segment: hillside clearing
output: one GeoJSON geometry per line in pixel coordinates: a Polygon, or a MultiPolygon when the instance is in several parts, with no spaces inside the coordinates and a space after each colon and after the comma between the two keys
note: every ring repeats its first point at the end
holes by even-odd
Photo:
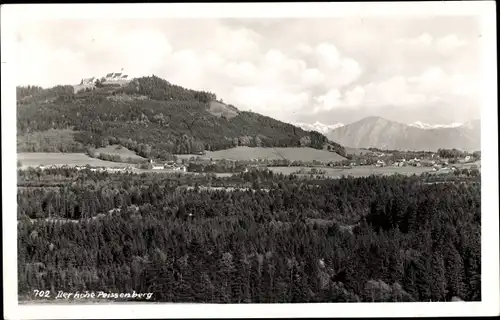
{"type": "Polygon", "coordinates": [[[109,145],[109,146],[101,148],[96,149],[94,153],[99,153],[111,155],[117,155],[123,158],[128,158],[145,160],[146,159],[138,155],[133,151],[128,149],[125,147],[118,145],[109,145]]]}
{"type": "Polygon", "coordinates": [[[83,166],[87,165],[99,167],[126,167],[130,164],[105,161],[89,157],[89,156],[83,153],[18,153],[17,158],[21,163],[23,168],[32,167],[36,167],[40,165],[50,165],[61,166],[65,165],[72,166],[83,166]]]}
{"type": "Polygon", "coordinates": [[[356,155],[354,156],[365,155],[372,155],[374,152],[370,150],[359,148],[344,147],[346,151],[347,154],[356,155]]]}
{"type": "Polygon", "coordinates": [[[334,152],[332,152],[310,148],[271,148],[238,146],[238,147],[230,149],[217,151],[207,151],[204,158],[219,159],[242,160],[262,159],[273,160],[281,160],[286,159],[292,161],[312,161],[314,160],[323,162],[338,161],[344,160],[345,158],[334,152]]]}
{"type": "Polygon", "coordinates": [[[223,103],[215,101],[213,101],[209,103],[209,112],[214,115],[218,117],[224,116],[226,119],[230,119],[236,117],[238,114],[238,110],[223,103]]]}

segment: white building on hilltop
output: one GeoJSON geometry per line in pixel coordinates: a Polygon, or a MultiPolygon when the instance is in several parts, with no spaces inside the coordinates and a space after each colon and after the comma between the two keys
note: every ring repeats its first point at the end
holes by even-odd
{"type": "Polygon", "coordinates": [[[81,84],[89,85],[91,84],[95,84],[97,80],[97,78],[96,77],[92,77],[90,78],[86,78],[82,79],[81,84]]]}

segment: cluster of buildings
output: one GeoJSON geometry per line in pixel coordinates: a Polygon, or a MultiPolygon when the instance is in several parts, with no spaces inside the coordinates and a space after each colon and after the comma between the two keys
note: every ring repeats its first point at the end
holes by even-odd
{"type": "Polygon", "coordinates": [[[81,80],[81,84],[88,85],[95,85],[98,80],[99,80],[104,83],[110,83],[121,84],[128,83],[130,80],[127,74],[123,74],[122,72],[114,72],[110,73],[107,73],[105,77],[99,78],[97,77],[85,78],[81,80]]]}
{"type": "Polygon", "coordinates": [[[150,168],[154,170],[168,170],[176,172],[187,172],[187,168],[185,165],[176,163],[175,161],[170,161],[166,163],[162,164],[155,163],[152,159],[149,160],[150,166],[150,168]]]}

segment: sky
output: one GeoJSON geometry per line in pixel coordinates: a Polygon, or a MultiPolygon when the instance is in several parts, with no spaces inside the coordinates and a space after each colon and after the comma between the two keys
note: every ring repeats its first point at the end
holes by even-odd
{"type": "Polygon", "coordinates": [[[469,121],[480,117],[479,83],[480,79],[481,31],[478,18],[464,16],[399,18],[368,17],[232,19],[91,19],[26,20],[18,23],[13,32],[17,85],[39,85],[46,87],[62,84],[78,84],[82,78],[103,76],[107,73],[124,71],[130,77],[155,75],[188,88],[206,90],[216,93],[218,97],[242,110],[250,110],[288,122],[322,123],[326,124],[351,123],[367,116],[378,116],[405,123],[419,121],[438,124],[469,121]]]}

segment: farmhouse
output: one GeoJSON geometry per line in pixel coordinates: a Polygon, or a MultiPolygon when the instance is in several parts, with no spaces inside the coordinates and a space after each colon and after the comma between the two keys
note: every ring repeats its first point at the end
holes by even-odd
{"type": "Polygon", "coordinates": [[[378,160],[376,164],[377,167],[384,167],[386,165],[384,161],[382,160],[378,160]]]}
{"type": "Polygon", "coordinates": [[[174,166],[173,169],[174,171],[187,172],[187,170],[186,166],[182,165],[180,166],[174,166]]]}

